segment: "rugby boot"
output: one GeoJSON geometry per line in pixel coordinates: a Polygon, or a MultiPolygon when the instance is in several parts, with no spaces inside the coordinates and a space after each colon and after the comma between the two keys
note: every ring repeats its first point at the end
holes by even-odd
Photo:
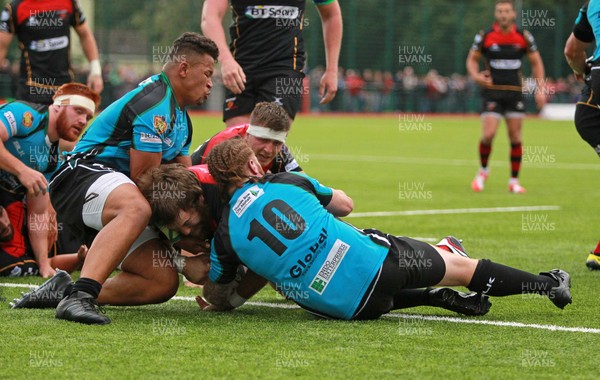
{"type": "Polygon", "coordinates": [[[69,294],[73,282],[69,274],[63,270],[57,269],[56,274],[49,279],[37,288],[26,293],[22,293],[22,297],[19,299],[15,299],[10,304],[13,309],[20,308],[56,308],[59,303],[65,296],[69,294]]]}
{"type": "Polygon", "coordinates": [[[562,309],[568,304],[572,303],[572,297],[570,292],[571,282],[570,275],[566,272],[562,270],[558,269],[554,269],[548,272],[541,272],[540,275],[548,276],[552,278],[558,282],[558,286],[551,288],[547,295],[550,300],[554,303],[554,305],[562,309]]]}
{"type": "Polygon", "coordinates": [[[86,324],[97,324],[101,325],[108,324],[112,321],[108,317],[99,313],[99,307],[95,299],[88,293],[81,291],[77,291],[64,298],[59,304],[56,309],[56,318],[86,324]]]}
{"type": "Polygon", "coordinates": [[[482,316],[488,313],[491,306],[491,303],[488,296],[473,292],[469,293],[460,292],[450,288],[445,287],[443,288],[431,288],[428,293],[429,300],[432,306],[440,307],[452,311],[469,316],[482,316]]]}
{"type": "Polygon", "coordinates": [[[462,244],[462,240],[456,238],[452,236],[448,236],[444,238],[439,242],[436,246],[446,250],[457,255],[465,257],[469,257],[464,248],[462,244]]]}

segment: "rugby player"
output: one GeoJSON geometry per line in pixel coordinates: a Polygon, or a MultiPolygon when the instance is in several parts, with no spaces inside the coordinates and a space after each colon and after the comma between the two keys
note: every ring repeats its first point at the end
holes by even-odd
{"type": "Polygon", "coordinates": [[[288,171],[303,171],[285,144],[286,139],[291,127],[291,120],[283,108],[272,102],[261,102],[256,104],[250,116],[249,123],[228,128],[218,133],[200,145],[191,156],[193,165],[206,164],[206,157],[215,145],[232,138],[244,138],[260,160],[263,170],[273,173],[288,171]]]}
{"type": "Polygon", "coordinates": [[[521,81],[521,59],[526,54],[531,66],[531,70],[535,83],[535,99],[538,107],[542,108],[546,101],[544,90],[544,66],[533,36],[528,31],[519,29],[515,24],[516,14],[512,0],[497,0],[494,13],[495,23],[488,29],[477,34],[467,58],[466,65],[468,74],[482,89],[483,100],[482,119],[482,135],[479,145],[480,169],[471,184],[472,190],[478,192],[482,191],[489,174],[488,160],[492,150],[492,144],[502,117],[505,117],[510,145],[511,175],[508,186],[509,192],[518,194],[527,192],[518,179],[522,158],[522,120],[525,114],[525,107],[523,101],[523,85],[521,81]],[[479,61],[485,57],[485,70],[479,71],[479,61]]]}
{"type": "MultiPolygon", "coordinates": [[[[591,65],[598,59],[597,51],[591,59],[592,63],[587,62],[587,57],[586,50],[595,40],[595,36],[593,28],[588,19],[588,1],[581,7],[572,31],[565,45],[564,52],[567,61],[578,80],[583,80],[585,84],[576,107],[574,122],[577,130],[582,139],[588,143],[600,157],[600,108],[596,91],[592,89],[591,65]]],[[[589,253],[586,262],[586,266],[591,270],[600,270],[600,240],[595,249],[589,253]]],[[[600,11],[598,2],[591,3],[592,11],[596,14],[600,11]]]]}
{"type": "MultiPolygon", "coordinates": [[[[50,196],[56,211],[62,214],[65,221],[82,234],[97,233],[85,259],[80,278],[73,284],[68,294],[57,306],[56,318],[90,324],[108,324],[111,320],[97,311],[97,301],[103,304],[130,305],[164,302],[175,294],[179,280],[177,272],[171,265],[154,265],[153,256],[158,252],[169,252],[173,249],[160,235],[157,228],[147,226],[151,217],[150,207],[136,186],[136,182],[143,173],[165,162],[177,162],[189,167],[191,163],[188,153],[193,128],[185,107],[202,104],[207,98],[212,86],[212,77],[219,50],[211,40],[196,33],[187,32],[181,35],[169,49],[169,55],[161,73],[153,76],[112,104],[97,117],[54,176],[50,185],[50,196]],[[119,266],[123,271],[108,280],[110,273],[119,266]]],[[[200,219],[198,212],[181,213],[174,226],[161,226],[187,233],[200,219]]]]}
{"type": "Polygon", "coordinates": [[[283,289],[299,289],[287,295],[302,307],[321,316],[345,319],[372,319],[398,307],[405,307],[401,296],[402,290],[433,286],[466,286],[471,290],[483,295],[498,296],[526,293],[546,294],[559,309],[571,303],[569,274],[558,269],[534,275],[485,260],[475,260],[408,238],[391,236],[376,230],[359,230],[335,217],[349,214],[352,208],[352,200],[341,191],[329,188],[302,174],[290,173],[263,176],[261,166],[249,147],[241,140],[230,140],[215,147],[208,158],[209,169],[218,183],[226,186],[231,196],[212,242],[209,280],[203,289],[208,301],[224,309],[238,307],[263,286],[267,279],[283,289]],[[240,262],[246,265],[253,273],[246,282],[242,279],[239,287],[235,287],[235,280],[240,262]],[[413,260],[416,256],[423,260],[413,260]]]}
{"type": "MultiPolygon", "coordinates": [[[[27,214],[29,218],[28,238],[37,263],[36,269],[44,278],[53,275],[54,271],[48,259],[49,241],[53,242],[57,236],[49,236],[56,228],[55,213],[51,206],[47,192],[48,181],[58,167],[61,154],[60,141],[75,142],[79,137],[94,114],[100,100],[99,95],[83,84],[69,83],[60,87],[54,96],[54,103],[50,106],[22,101],[16,101],[0,106],[0,190],[0,204],[10,208],[13,215],[24,214],[22,199],[27,198],[27,214]]],[[[29,269],[23,272],[19,270],[18,261],[10,258],[19,259],[26,252],[20,248],[12,254],[4,256],[1,267],[7,270],[30,274],[29,269]]],[[[18,233],[22,223],[16,223],[18,233]]],[[[24,244],[16,244],[23,249],[24,244]]]]}
{"type": "Polygon", "coordinates": [[[70,65],[71,26],[77,33],[83,52],[90,64],[90,72],[86,84],[94,91],[101,93],[103,89],[102,73],[96,41],[77,0],[30,1],[14,0],[6,4],[0,16],[0,62],[5,59],[13,37],[17,37],[21,51],[19,85],[17,92],[17,99],[48,105],[52,103],[52,97],[59,86],[73,81],[73,71],[70,65]]]}
{"type": "MultiPolygon", "coordinates": [[[[305,55],[302,31],[308,21],[305,16],[305,0],[290,1],[278,0],[268,2],[253,0],[206,0],[203,5],[201,27],[204,34],[215,41],[219,48],[222,76],[226,91],[223,109],[223,120],[228,127],[249,123],[249,114],[260,101],[275,102],[283,107],[293,120],[299,109],[304,89],[302,83],[304,76],[305,55]],[[230,6],[232,10],[232,24],[230,28],[231,43],[228,47],[222,23],[223,19],[230,6]]],[[[313,0],[320,15],[325,47],[326,69],[321,79],[319,91],[321,105],[330,102],[336,95],[338,83],[338,64],[342,35],[342,19],[340,7],[337,0],[313,0]]]]}

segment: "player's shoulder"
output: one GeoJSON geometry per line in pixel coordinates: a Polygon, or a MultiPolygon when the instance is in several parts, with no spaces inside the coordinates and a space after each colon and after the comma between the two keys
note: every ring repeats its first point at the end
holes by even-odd
{"type": "Polygon", "coordinates": [[[168,109],[174,104],[170,104],[175,100],[168,96],[170,92],[168,83],[165,81],[161,74],[152,76],[140,83],[136,89],[132,90],[133,94],[127,102],[127,107],[138,115],[140,115],[150,110],[160,112],[164,109],[168,109]]]}

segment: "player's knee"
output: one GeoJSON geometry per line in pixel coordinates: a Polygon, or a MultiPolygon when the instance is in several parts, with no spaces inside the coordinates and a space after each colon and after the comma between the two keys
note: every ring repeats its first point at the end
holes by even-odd
{"type": "Polygon", "coordinates": [[[173,297],[177,292],[179,284],[179,275],[176,270],[164,268],[158,278],[155,278],[156,287],[155,302],[159,303],[167,301],[173,297]]]}
{"type": "Polygon", "coordinates": [[[144,198],[140,197],[135,197],[129,202],[123,206],[122,210],[123,214],[135,219],[138,223],[146,225],[149,221],[152,213],[151,208],[148,202],[144,198]]]}

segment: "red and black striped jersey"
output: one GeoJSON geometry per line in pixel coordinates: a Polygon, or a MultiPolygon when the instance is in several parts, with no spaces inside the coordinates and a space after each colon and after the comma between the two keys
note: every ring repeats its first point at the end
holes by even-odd
{"type": "Polygon", "coordinates": [[[493,84],[489,89],[496,90],[521,91],[522,85],[521,73],[522,63],[522,59],[525,54],[537,51],[537,48],[534,37],[526,30],[522,30],[513,25],[508,33],[503,32],[496,22],[492,27],[485,31],[482,31],[476,35],[472,46],[472,50],[479,51],[485,58],[486,67],[490,72],[493,84]]]}
{"type": "Polygon", "coordinates": [[[6,5],[0,16],[0,31],[16,35],[21,52],[20,71],[20,93],[22,99],[42,103],[48,103],[48,101],[41,101],[37,98],[51,98],[54,92],[60,85],[73,81],[73,75],[70,65],[70,27],[75,27],[84,23],[85,19],[77,0],[15,0],[6,5]],[[30,97],[22,96],[33,95],[30,97]]]}

